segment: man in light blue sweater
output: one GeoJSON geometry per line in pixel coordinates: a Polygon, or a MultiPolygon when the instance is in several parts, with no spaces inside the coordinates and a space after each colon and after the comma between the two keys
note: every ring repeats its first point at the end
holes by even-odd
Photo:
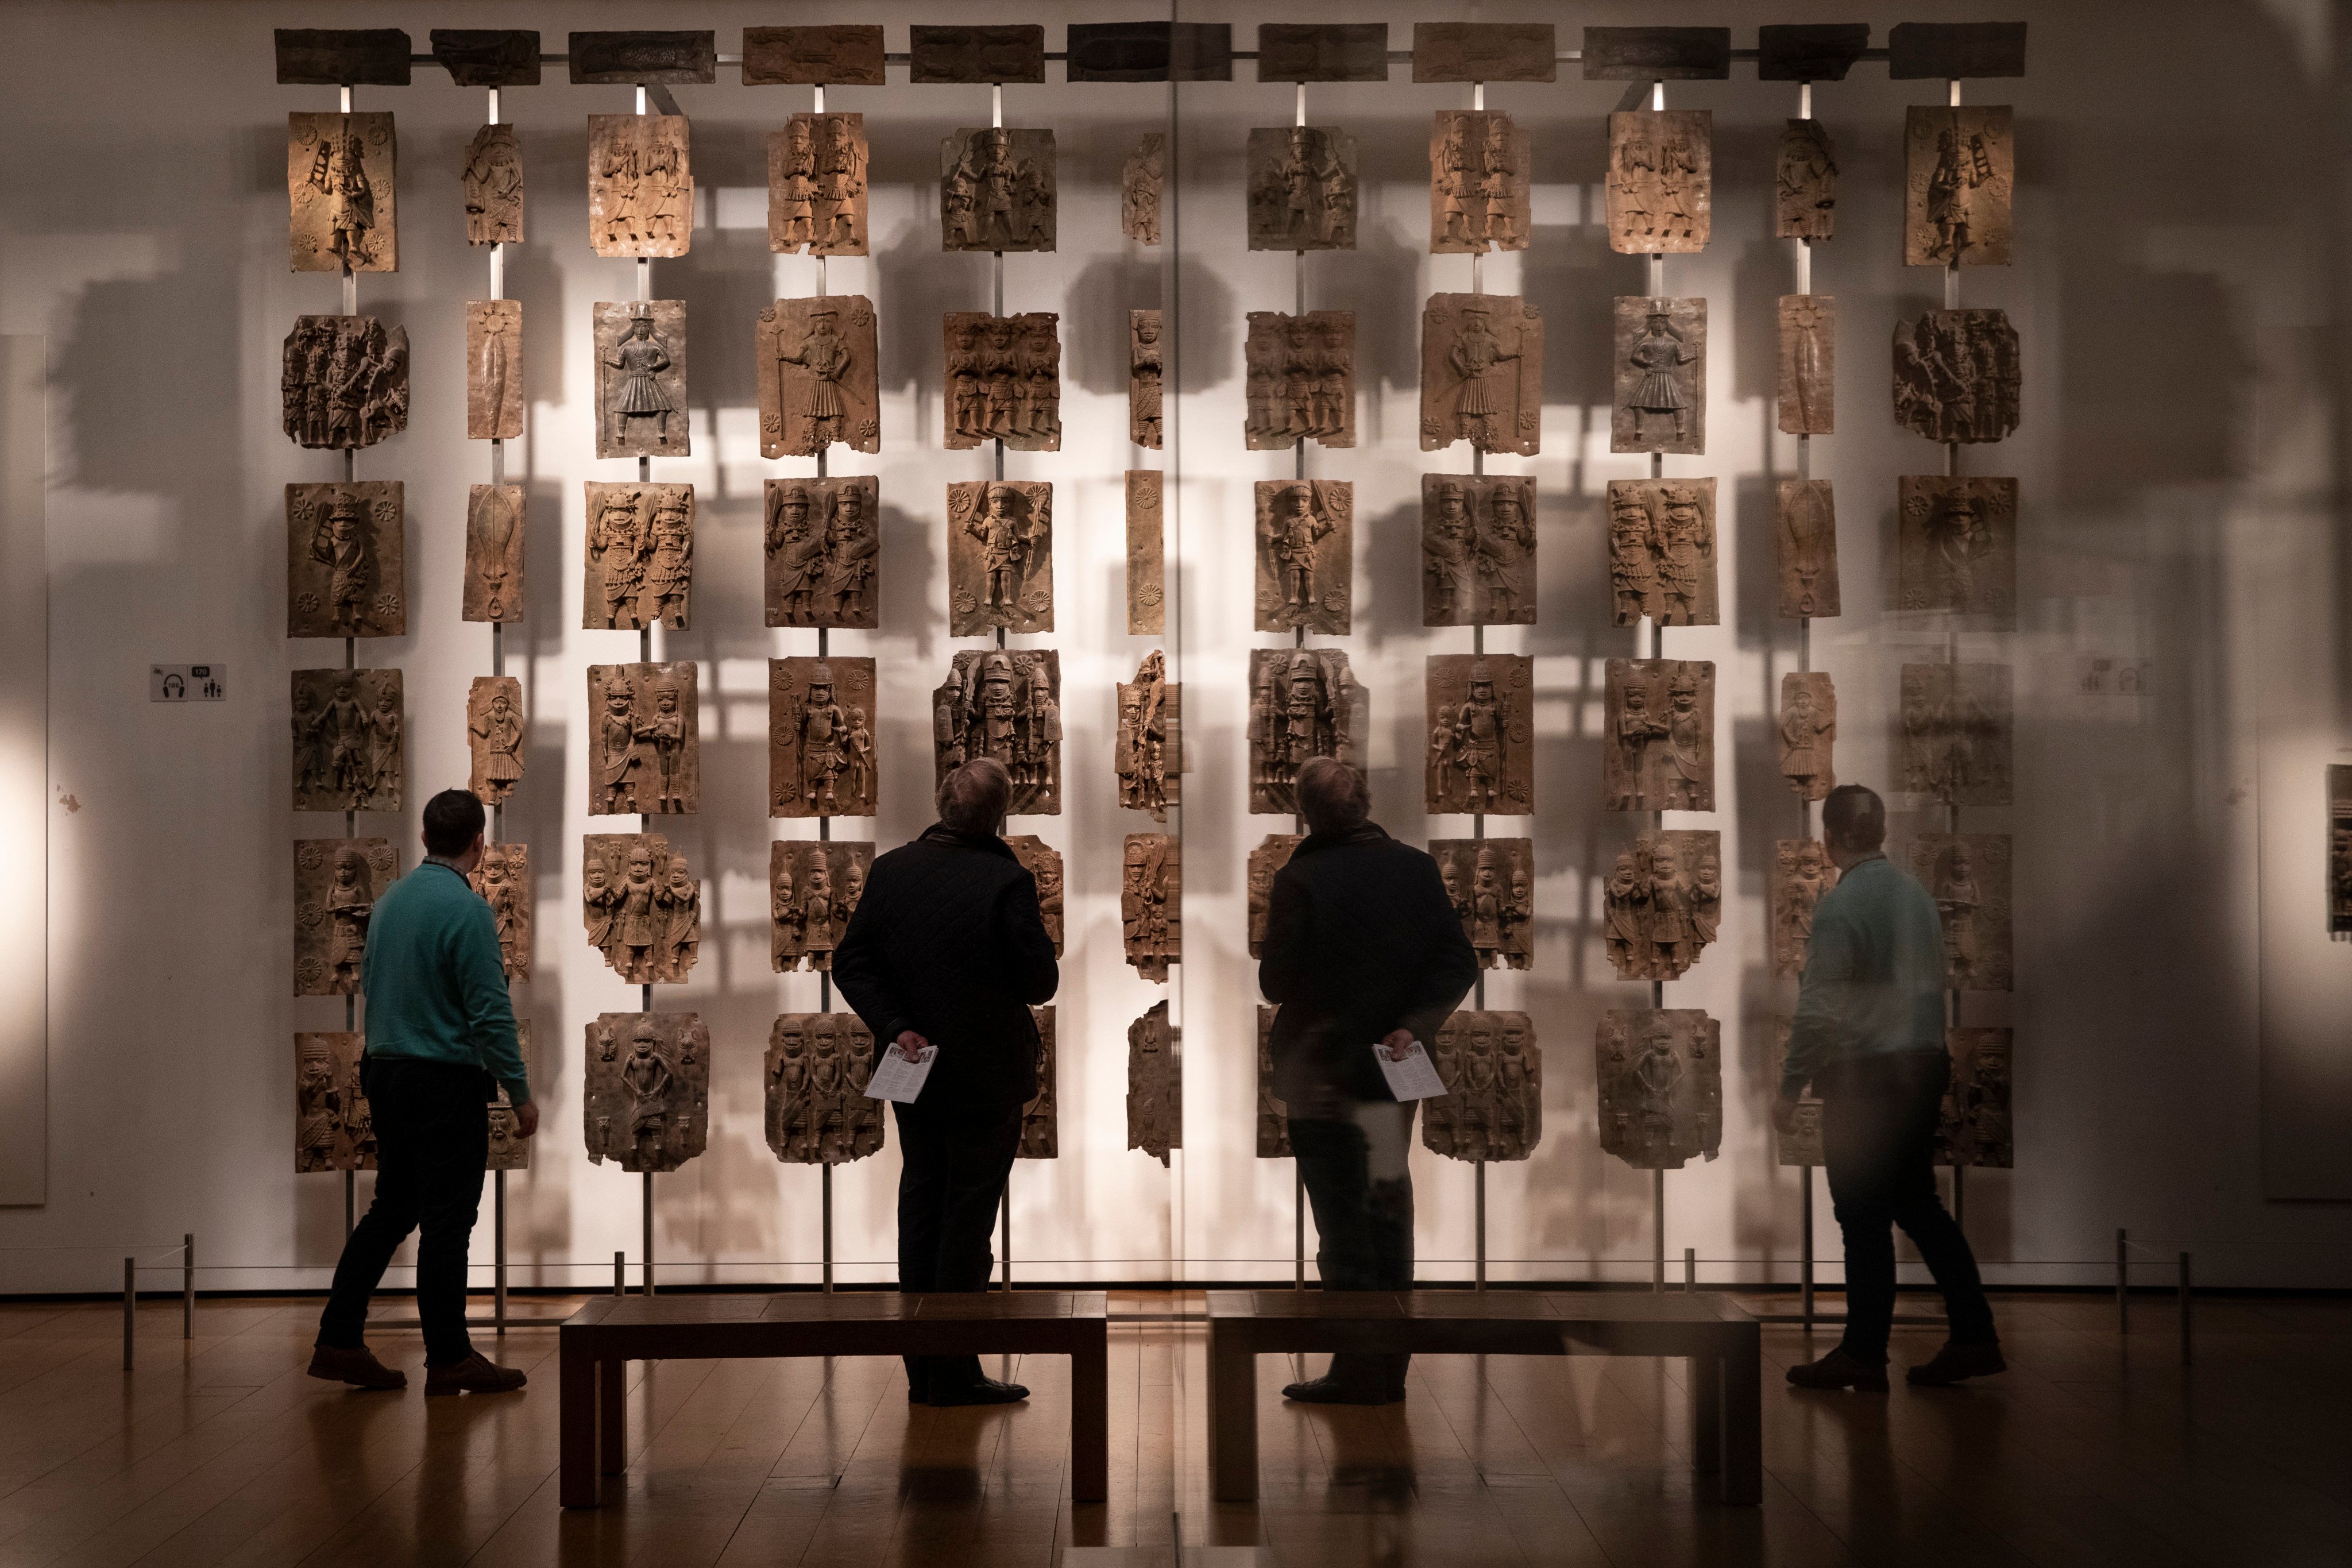
{"type": "Polygon", "coordinates": [[[504,1392],[523,1386],[522,1372],[496,1365],[472,1349],[465,1322],[467,1264],[488,1154],[488,1107],[496,1087],[503,1086],[515,1110],[517,1136],[530,1138],[540,1120],[522,1064],[492,910],[467,880],[484,852],[485,810],[470,793],[448,789],[431,798],[422,814],[426,860],[396,884],[370,910],[362,973],[366,1037],[361,1069],[378,1146],[377,1178],[372,1205],[346,1241],[315,1345],[310,1375],[373,1389],[404,1388],[405,1374],[382,1364],[363,1342],[367,1304],[395,1249],[421,1224],[415,1297],[425,1345],[426,1394],[504,1392]]]}
{"type": "Polygon", "coordinates": [[[1927,889],[1885,860],[1885,814],[1880,796],[1853,784],[1832,791],[1823,805],[1823,837],[1842,879],[1818,903],[1773,1121],[1786,1134],[1808,1081],[1822,1100],[1825,1173],[1844,1242],[1848,1312],[1841,1344],[1819,1361],[1789,1368],[1788,1380],[1802,1387],[1885,1392],[1895,1286],[1895,1225],[1910,1236],[1945,1297],[1950,1338],[1935,1358],[1906,1374],[1912,1384],[1942,1385],[2006,1369],[1975,1261],[1965,1237],[1941,1203],[1934,1172],[1934,1145],[1951,1065],[1945,1039],[1945,958],[1938,910],[1927,889]]]}

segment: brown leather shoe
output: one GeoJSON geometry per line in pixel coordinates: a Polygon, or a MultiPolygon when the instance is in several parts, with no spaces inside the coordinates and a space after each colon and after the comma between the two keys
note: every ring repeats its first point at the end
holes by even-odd
{"type": "Polygon", "coordinates": [[[366,1346],[346,1348],[315,1345],[307,1375],[323,1380],[344,1383],[362,1389],[389,1391],[404,1389],[408,1383],[404,1372],[383,1365],[366,1346]]]}
{"type": "Polygon", "coordinates": [[[1906,1383],[1920,1386],[1949,1386],[1968,1378],[1997,1374],[2008,1369],[1998,1344],[1965,1344],[1947,1342],[1929,1363],[1911,1367],[1906,1373],[1906,1383]]]}
{"type": "Polygon", "coordinates": [[[465,1361],[436,1368],[428,1366],[425,1392],[427,1395],[466,1393],[503,1393],[522,1389],[528,1379],[521,1370],[497,1365],[477,1351],[465,1361]]]}
{"type": "Polygon", "coordinates": [[[1813,1363],[1790,1365],[1785,1373],[1788,1383],[1805,1389],[1830,1390],[1850,1387],[1860,1393],[1887,1393],[1889,1385],[1885,1365],[1866,1363],[1849,1354],[1840,1346],[1813,1363]]]}

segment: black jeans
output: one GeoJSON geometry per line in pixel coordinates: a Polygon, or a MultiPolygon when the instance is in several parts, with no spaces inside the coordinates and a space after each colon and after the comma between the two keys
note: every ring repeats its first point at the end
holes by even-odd
{"type": "Polygon", "coordinates": [[[1841,1347],[1852,1357],[1873,1365],[1885,1364],[1895,1295],[1895,1258],[1891,1226],[1898,1225],[1910,1237],[1944,1295],[1951,1341],[1959,1344],[1991,1344],[1998,1339],[1969,1244],[1939,1199],[1934,1171],[1934,1141],[1951,1064],[1944,1052],[1937,1051],[1863,1058],[1833,1064],[1815,1079],[1815,1091],[1823,1101],[1822,1130],[1826,1176],[1844,1243],[1848,1318],[1841,1347]]]}
{"type": "Polygon", "coordinates": [[[378,1167],[373,1202],[345,1243],[316,1342],[347,1349],[362,1345],[368,1302],[397,1247],[422,1225],[417,1254],[416,1300],[429,1367],[454,1364],[473,1353],[465,1321],[469,1238],[478,1215],[488,1153],[489,1078],[475,1067],[399,1058],[364,1059],[362,1070],[378,1147],[378,1167]]]}
{"type": "MultiPolygon", "coordinates": [[[[1000,1204],[1021,1138],[1022,1105],[976,1111],[963,1102],[893,1103],[901,1142],[902,1171],[898,1205],[899,1286],[903,1292],[976,1292],[987,1289],[994,1259],[992,1244],[1000,1204]]],[[[919,1401],[978,1383],[983,1374],[977,1355],[904,1357],[912,1394],[919,1401]]]]}
{"type": "MultiPolygon", "coordinates": [[[[1288,1124],[1292,1147],[1319,1235],[1317,1263],[1326,1290],[1410,1290],[1413,1280],[1413,1208],[1407,1159],[1417,1102],[1356,1102],[1348,1120],[1292,1118],[1288,1124]]],[[[1410,1355],[1342,1352],[1333,1356],[1328,1374],[1334,1381],[1402,1398],[1410,1355]]]]}

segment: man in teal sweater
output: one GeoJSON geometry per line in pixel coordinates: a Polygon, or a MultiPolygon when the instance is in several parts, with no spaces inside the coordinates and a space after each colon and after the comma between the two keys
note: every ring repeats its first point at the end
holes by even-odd
{"type": "Polygon", "coordinates": [[[467,879],[484,852],[484,809],[471,793],[452,789],[433,796],[423,812],[425,862],[378,900],[369,917],[362,973],[366,1035],[361,1071],[379,1151],[373,1202],[345,1243],[315,1345],[310,1375],[373,1389],[404,1388],[405,1374],[382,1364],[363,1342],[368,1301],[397,1247],[421,1225],[415,1299],[425,1345],[426,1394],[504,1392],[523,1386],[522,1372],[496,1365],[471,1348],[465,1320],[467,1256],[488,1155],[488,1104],[500,1085],[515,1109],[517,1135],[530,1138],[540,1120],[520,1057],[493,914],[467,879]]]}
{"type": "Polygon", "coordinates": [[[1941,1204],[1934,1173],[1934,1143],[1951,1064],[1945,1040],[1945,959],[1938,910],[1926,889],[1885,858],[1885,808],[1874,792],[1853,784],[1832,791],[1823,805],[1823,835],[1842,879],[1817,905],[1773,1121],[1787,1133],[1808,1081],[1822,1100],[1824,1167],[1845,1250],[1847,1322],[1840,1345],[1817,1362],[1790,1367],[1786,1376],[1798,1386],[1885,1392],[1895,1286],[1893,1225],[1910,1236],[1945,1297],[1950,1339],[1933,1360],[1906,1373],[1912,1384],[1942,1385],[2006,1369],[1975,1261],[1964,1234],[1941,1204]]]}

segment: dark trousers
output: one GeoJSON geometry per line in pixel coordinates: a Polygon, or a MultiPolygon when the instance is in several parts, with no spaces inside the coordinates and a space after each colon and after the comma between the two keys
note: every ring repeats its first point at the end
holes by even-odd
{"type": "Polygon", "coordinates": [[[1993,1344],[1997,1335],[1971,1249],[1959,1227],[1942,1205],[1934,1173],[1934,1141],[1951,1064],[1943,1051],[1862,1058],[1834,1064],[1815,1079],[1815,1091],[1823,1101],[1822,1130],[1826,1176],[1843,1240],[1847,1289],[1847,1321],[1842,1345],[1848,1354],[1869,1364],[1885,1364],[1895,1295],[1895,1256],[1891,1227],[1899,1225],[1911,1238],[1944,1295],[1951,1341],[1957,1343],[1993,1344]]]}
{"type": "MultiPolygon", "coordinates": [[[[1413,1208],[1407,1159],[1416,1102],[1354,1102],[1346,1120],[1291,1118],[1287,1128],[1319,1237],[1316,1261],[1326,1290],[1410,1290],[1413,1280],[1413,1208]]],[[[1333,1356],[1328,1374],[1335,1381],[1402,1397],[1410,1355],[1342,1352],[1333,1356]]]]}
{"type": "MultiPolygon", "coordinates": [[[[976,1292],[987,1289],[994,1259],[992,1242],[1002,1197],[1020,1142],[1022,1106],[981,1110],[950,1100],[934,1103],[894,1104],[903,1162],[898,1205],[899,1282],[902,1292],[976,1292]]],[[[978,1356],[906,1356],[910,1390],[917,1400],[975,1384],[983,1376],[978,1356]]]]}
{"type": "Polygon", "coordinates": [[[345,1243],[316,1342],[334,1348],[362,1346],[368,1302],[398,1246],[422,1226],[417,1253],[416,1301],[429,1367],[455,1364],[473,1353],[464,1319],[470,1232],[476,1222],[488,1153],[489,1079],[476,1067],[399,1058],[376,1058],[362,1062],[362,1079],[379,1152],[373,1201],[345,1243]]]}

